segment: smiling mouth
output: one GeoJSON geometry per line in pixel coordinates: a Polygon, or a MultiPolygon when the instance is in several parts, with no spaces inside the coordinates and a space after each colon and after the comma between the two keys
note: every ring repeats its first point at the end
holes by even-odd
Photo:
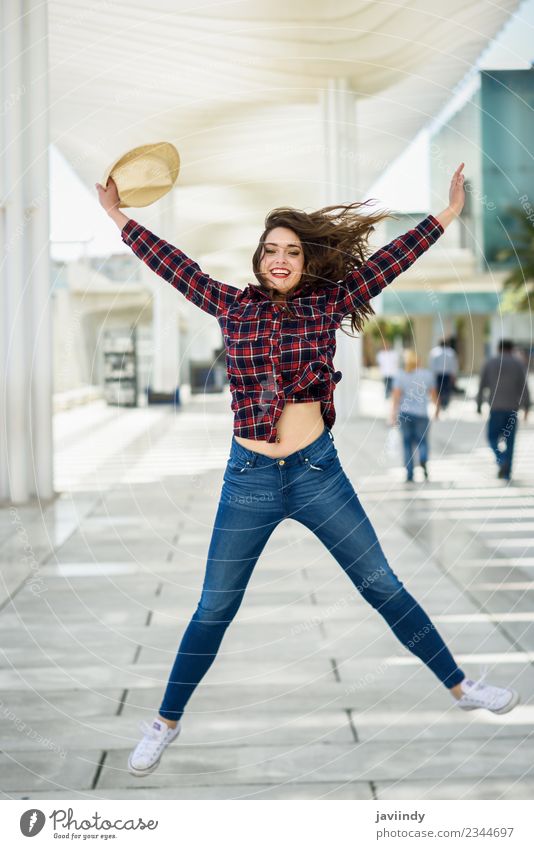
{"type": "Polygon", "coordinates": [[[277,269],[275,270],[271,270],[270,272],[271,276],[275,277],[277,279],[285,279],[290,276],[290,271],[288,270],[281,269],[277,269]]]}

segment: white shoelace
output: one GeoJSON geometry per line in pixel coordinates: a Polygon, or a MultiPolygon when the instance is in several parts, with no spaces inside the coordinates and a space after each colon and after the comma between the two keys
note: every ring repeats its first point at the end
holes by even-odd
{"type": "Polygon", "coordinates": [[[143,738],[138,745],[136,752],[137,756],[141,757],[153,751],[154,747],[154,742],[159,739],[160,743],[160,746],[163,745],[168,727],[163,733],[159,733],[153,726],[144,720],[141,720],[140,727],[144,734],[143,738]]]}
{"type": "Polygon", "coordinates": [[[492,685],[486,684],[485,681],[489,668],[488,663],[480,667],[481,671],[480,675],[476,680],[468,679],[474,681],[464,694],[469,699],[485,704],[489,703],[492,704],[497,698],[501,698],[504,688],[499,687],[492,685]],[[484,697],[476,695],[478,690],[486,691],[484,697]]]}

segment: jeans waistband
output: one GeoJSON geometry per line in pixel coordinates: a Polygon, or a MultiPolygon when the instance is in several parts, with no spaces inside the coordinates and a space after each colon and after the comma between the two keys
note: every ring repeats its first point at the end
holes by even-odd
{"type": "Polygon", "coordinates": [[[279,459],[284,459],[284,466],[292,466],[302,464],[306,458],[313,461],[314,458],[319,459],[329,448],[334,442],[332,431],[326,426],[321,435],[308,445],[303,448],[288,455],[284,455],[274,458],[246,448],[236,441],[234,436],[232,436],[231,447],[231,456],[235,459],[242,460],[252,466],[270,466],[278,463],[279,459]]]}

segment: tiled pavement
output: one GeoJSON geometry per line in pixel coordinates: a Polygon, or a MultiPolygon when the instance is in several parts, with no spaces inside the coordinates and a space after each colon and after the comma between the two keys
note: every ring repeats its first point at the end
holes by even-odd
{"type": "Polygon", "coordinates": [[[480,421],[469,406],[456,401],[449,416],[432,427],[431,483],[405,486],[393,438],[384,425],[380,387],[368,383],[361,420],[333,429],[341,459],[374,523],[393,568],[428,611],[462,667],[475,676],[487,663],[491,682],[512,684],[522,693],[522,704],[508,716],[459,712],[435,677],[399,644],[378,615],[359,598],[333,558],[307,530],[290,520],[277,528],[258,564],[239,614],[226,635],[218,659],[188,704],[181,735],[153,775],[140,781],[127,773],[126,756],[138,738],[138,723],[156,711],[179,640],[196,603],[231,434],[228,396],[198,398],[178,413],[160,408],[111,410],[98,403],[56,416],[56,487],[63,493],[52,505],[0,510],[3,606],[0,610],[0,785],[4,798],[319,799],[532,798],[534,790],[534,497],[534,428],[522,427],[518,440],[516,481],[507,486],[496,478],[480,421]]]}

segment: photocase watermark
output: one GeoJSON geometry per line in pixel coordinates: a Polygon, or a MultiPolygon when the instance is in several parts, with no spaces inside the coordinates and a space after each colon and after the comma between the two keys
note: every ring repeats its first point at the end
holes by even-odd
{"type": "Polygon", "coordinates": [[[464,181],[464,190],[466,194],[470,194],[484,206],[487,210],[492,211],[496,210],[497,207],[494,201],[488,200],[486,194],[482,195],[479,190],[474,188],[472,184],[468,181],[464,181]]]}
{"type": "Polygon", "coordinates": [[[61,758],[65,758],[67,754],[66,750],[49,738],[43,736],[29,725],[18,717],[10,708],[5,705],[2,699],[0,699],[0,714],[9,721],[12,722],[16,730],[30,738],[41,744],[46,748],[57,752],[61,758]]]}
{"type": "MultiPolygon", "coordinates": [[[[49,202],[49,197],[51,190],[50,180],[46,187],[32,199],[29,205],[25,208],[20,222],[4,246],[4,255],[6,256],[11,253],[16,244],[24,235],[28,225],[34,215],[42,205],[49,202]]],[[[71,166],[73,171],[87,159],[92,159],[96,153],[103,153],[103,142],[93,144],[85,151],[69,160],[71,166]]]]}
{"type": "Polygon", "coordinates": [[[525,213],[526,218],[534,227],[534,208],[529,199],[529,195],[525,194],[518,198],[522,208],[525,213]]]}
{"type": "Polygon", "coordinates": [[[18,511],[15,507],[11,506],[9,510],[11,517],[12,524],[16,525],[16,533],[20,538],[23,545],[23,550],[28,553],[22,555],[19,562],[28,564],[31,570],[31,574],[24,582],[33,594],[39,595],[47,590],[47,586],[43,580],[39,575],[40,567],[27,533],[18,511]]]}
{"type": "Polygon", "coordinates": [[[12,251],[15,245],[23,235],[26,229],[27,225],[41,205],[46,201],[50,192],[50,187],[48,186],[31,201],[30,205],[24,209],[21,220],[13,232],[8,242],[6,242],[4,249],[4,254],[7,255],[12,251]]]}
{"type": "MultiPolygon", "coordinates": [[[[450,174],[454,171],[456,166],[452,164],[444,158],[443,149],[435,142],[430,145],[429,151],[431,160],[435,163],[439,171],[450,174]]],[[[489,211],[494,211],[497,207],[494,201],[488,199],[486,194],[482,195],[478,189],[475,188],[467,179],[464,183],[464,189],[465,193],[470,195],[489,211]]]]}
{"type": "MultiPolygon", "coordinates": [[[[405,656],[405,652],[401,650],[382,661],[370,671],[362,675],[344,690],[345,694],[349,694],[361,689],[366,688],[377,681],[395,665],[397,660],[405,656]]],[[[435,630],[434,623],[429,622],[412,635],[410,639],[406,641],[406,648],[412,650],[432,631],[435,630]]]]}
{"type": "Polygon", "coordinates": [[[54,34],[61,33],[70,27],[74,26],[78,27],[86,20],[96,17],[101,17],[106,12],[112,13],[115,7],[112,0],[97,0],[97,2],[85,4],[76,15],[72,15],[69,17],[64,17],[60,20],[54,23],[54,34]]]}
{"type": "Polygon", "coordinates": [[[388,658],[373,668],[373,670],[361,676],[354,682],[344,690],[346,695],[361,689],[366,688],[383,676],[386,672],[390,670],[392,663],[392,658],[388,658]]]}
{"type": "Polygon", "coordinates": [[[414,633],[410,639],[406,644],[408,648],[412,649],[429,633],[433,630],[435,630],[435,625],[429,622],[421,629],[414,633]]]}
{"type": "Polygon", "coordinates": [[[361,582],[355,585],[355,589],[347,595],[342,597],[326,607],[322,612],[320,617],[316,616],[312,617],[304,622],[298,623],[293,626],[290,632],[292,636],[312,629],[324,623],[325,620],[337,614],[341,608],[345,607],[347,603],[359,597],[364,589],[366,589],[373,585],[381,576],[386,574],[387,570],[383,566],[363,578],[361,582]]]}
{"type": "Polygon", "coordinates": [[[73,314],[67,334],[62,345],[61,357],[62,365],[58,373],[58,384],[61,388],[63,381],[68,377],[68,368],[67,364],[73,352],[75,339],[78,346],[82,335],[81,330],[81,310],[77,309],[73,314]]]}
{"type": "Polygon", "coordinates": [[[425,381],[421,381],[416,379],[412,379],[409,390],[404,393],[402,402],[399,407],[398,420],[401,421],[412,421],[411,417],[408,411],[413,405],[414,400],[419,407],[426,399],[428,391],[428,385],[425,381]]]}
{"type": "Polygon", "coordinates": [[[250,492],[246,494],[237,493],[239,494],[228,493],[227,502],[230,503],[234,502],[240,504],[249,504],[259,502],[274,501],[274,496],[272,492],[258,493],[254,492],[250,492]]]}
{"type": "Polygon", "coordinates": [[[9,94],[1,105],[0,108],[0,116],[4,117],[10,110],[21,98],[26,92],[26,89],[24,85],[18,87],[17,90],[9,94]]]}

